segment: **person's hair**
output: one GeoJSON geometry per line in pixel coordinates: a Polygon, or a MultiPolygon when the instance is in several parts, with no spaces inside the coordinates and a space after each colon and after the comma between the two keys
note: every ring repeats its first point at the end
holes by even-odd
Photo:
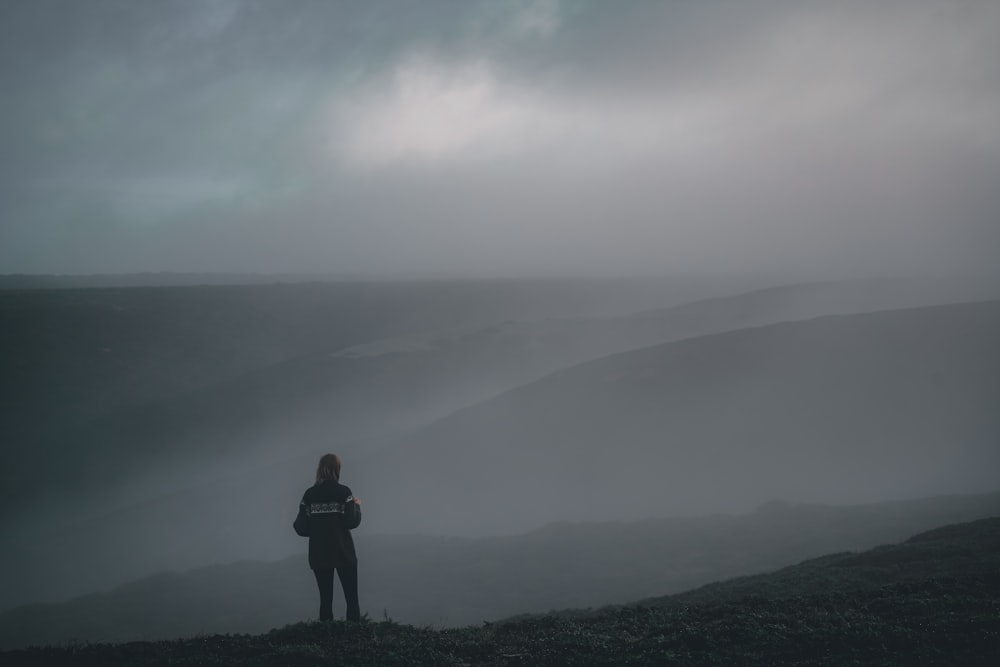
{"type": "Polygon", "coordinates": [[[341,459],[336,454],[325,454],[320,458],[316,473],[316,485],[326,480],[330,480],[339,481],[339,477],[341,469],[341,459]]]}

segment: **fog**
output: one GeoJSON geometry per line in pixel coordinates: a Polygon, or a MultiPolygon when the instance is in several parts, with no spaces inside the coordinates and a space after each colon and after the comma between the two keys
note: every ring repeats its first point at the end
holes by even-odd
{"type": "Polygon", "coordinates": [[[499,276],[772,271],[807,278],[992,270],[998,233],[995,176],[1000,166],[1000,55],[991,30],[1000,17],[993,2],[797,2],[607,3],[539,1],[463,2],[270,3],[235,0],[149,5],[101,0],[6,2],[0,12],[5,107],[1,113],[0,269],[7,273],[109,273],[139,271],[344,272],[371,275],[499,276]]]}
{"type": "MultiPolygon", "coordinates": [[[[673,588],[783,566],[780,542],[846,511],[858,524],[789,552],[804,558],[907,536],[903,531],[995,514],[1000,486],[1000,274],[997,267],[1000,155],[1000,7],[990,2],[572,2],[566,0],[325,2],[242,0],[160,3],[17,0],[0,4],[0,304],[0,531],[0,614],[31,602],[61,602],[148,576],[218,566],[221,580],[268,582],[270,563],[306,551],[290,525],[320,454],[336,451],[366,515],[356,540],[381,577],[363,580],[362,593],[422,624],[444,613],[468,623],[561,604],[598,605],[657,594],[666,567],[673,588]],[[590,551],[566,582],[535,571],[540,588],[491,604],[474,597],[425,609],[399,553],[444,559],[484,590],[515,590],[491,576],[498,554],[570,554],[604,525],[629,536],[621,567],[633,556],[650,575],[587,597],[554,593],[586,586],[606,556],[590,551]],[[677,526],[769,525],[777,506],[798,517],[745,544],[757,559],[702,567],[719,543],[669,551],[677,526]]],[[[274,587],[301,580],[284,560],[274,587]]],[[[315,590],[300,591],[304,618],[315,590]]]]}
{"type": "Polygon", "coordinates": [[[992,281],[909,279],[797,285],[745,293],[718,281],[682,289],[625,281],[350,284],[4,292],[7,348],[21,351],[8,359],[7,415],[2,521],[8,540],[4,569],[24,575],[3,581],[5,606],[40,600],[62,600],[157,572],[249,559],[270,560],[301,552],[304,546],[288,527],[320,453],[336,450],[345,460],[344,479],[366,503],[366,533],[458,536],[513,535],[559,521],[627,520],[749,511],[770,500],[848,504],[997,490],[997,370],[995,302],[1000,286],[992,281]],[[900,323],[886,327],[828,317],[862,312],[888,317],[887,308],[906,315],[900,323]],[[919,307],[971,301],[972,311],[940,311],[919,307]],[[639,311],[622,315],[584,315],[614,304],[639,311]],[[653,293],[682,305],[643,310],[653,293]],[[74,544],[74,569],[62,564],[66,542],[74,544]],[[213,318],[191,333],[186,327],[211,311],[213,318]],[[608,488],[591,498],[593,479],[608,488]],[[760,326],[812,324],[805,330],[760,326]],[[244,329],[247,316],[257,321],[253,333],[244,329]]]}

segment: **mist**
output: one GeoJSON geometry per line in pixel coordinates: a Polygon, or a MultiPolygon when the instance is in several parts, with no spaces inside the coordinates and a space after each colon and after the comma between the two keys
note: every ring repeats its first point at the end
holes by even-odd
{"type": "Polygon", "coordinates": [[[220,581],[284,582],[311,604],[312,590],[291,573],[307,546],[290,527],[320,454],[336,452],[366,515],[357,543],[380,575],[363,581],[378,603],[406,610],[408,622],[433,623],[437,614],[472,622],[566,605],[629,603],[669,579],[670,592],[839,550],[870,547],[943,522],[995,515],[1000,481],[999,223],[1000,125],[1000,6],[986,0],[855,2],[570,2],[566,0],[138,3],[115,0],[11,0],[0,6],[0,393],[0,531],[0,612],[18,616],[30,603],[51,603],[73,618],[77,597],[166,576],[190,583],[219,567],[220,581]],[[603,551],[588,552],[571,582],[535,572],[538,588],[492,603],[473,597],[424,609],[419,586],[405,583],[397,553],[433,554],[493,592],[514,589],[491,574],[496,554],[569,553],[605,529],[623,535],[643,577],[589,596],[564,593],[599,570],[603,551]],[[670,544],[701,529],[764,523],[775,531],[741,537],[754,559],[731,562],[695,540],[711,567],[670,544]],[[842,541],[802,537],[816,520],[842,541]],[[801,539],[801,547],[783,556],[780,542],[801,539]],[[839,512],[857,522],[839,533],[839,512]]]}
{"type": "Polygon", "coordinates": [[[558,521],[629,520],[749,511],[769,501],[847,504],[996,490],[996,364],[993,302],[1000,290],[992,281],[908,279],[798,285],[742,293],[726,280],[680,286],[676,281],[455,282],[6,291],[7,349],[19,349],[29,366],[8,358],[7,404],[21,407],[8,415],[2,521],[12,547],[5,553],[6,569],[29,575],[3,582],[6,604],[59,599],[113,586],[156,571],[251,559],[268,560],[300,553],[302,546],[288,528],[318,456],[336,450],[345,460],[345,477],[364,501],[375,534],[461,536],[513,535],[558,521]],[[887,329],[843,316],[899,309],[904,318],[887,329]],[[76,569],[62,569],[57,543],[74,542],[76,569]],[[928,310],[927,305],[972,302],[972,310],[928,310]],[[643,308],[656,298],[679,303],[667,308],[643,308]],[[609,486],[590,500],[590,479],[609,486]],[[510,510],[506,499],[513,493],[524,510],[510,510]],[[75,330],[71,340],[60,334],[70,322],[75,330]],[[606,315],[612,305],[632,312],[606,315]],[[904,346],[908,331],[923,332],[904,346]],[[143,327],[151,319],[171,326],[143,327]]]}

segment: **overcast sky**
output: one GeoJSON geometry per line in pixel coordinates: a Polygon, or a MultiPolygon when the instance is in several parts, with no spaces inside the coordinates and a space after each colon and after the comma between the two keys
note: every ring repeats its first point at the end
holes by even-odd
{"type": "Polygon", "coordinates": [[[990,270],[1000,246],[1000,5],[990,0],[769,1],[333,0],[3,0],[0,14],[0,272],[232,271],[484,275],[783,272],[805,276],[990,270]]]}

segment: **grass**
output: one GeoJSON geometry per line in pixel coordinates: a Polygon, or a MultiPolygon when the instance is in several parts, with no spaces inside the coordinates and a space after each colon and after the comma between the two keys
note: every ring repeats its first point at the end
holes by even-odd
{"type": "Polygon", "coordinates": [[[581,619],[550,616],[451,630],[421,629],[388,621],[355,623],[299,623],[259,635],[221,635],[174,641],[84,645],[13,652],[4,656],[7,665],[107,664],[192,665],[333,665],[622,665],[789,664],[810,665],[853,664],[913,665],[998,664],[1000,657],[1000,574],[989,579],[938,579],[916,584],[899,584],[860,594],[827,594],[784,599],[748,598],[738,601],[675,607],[621,607],[581,619]]]}

